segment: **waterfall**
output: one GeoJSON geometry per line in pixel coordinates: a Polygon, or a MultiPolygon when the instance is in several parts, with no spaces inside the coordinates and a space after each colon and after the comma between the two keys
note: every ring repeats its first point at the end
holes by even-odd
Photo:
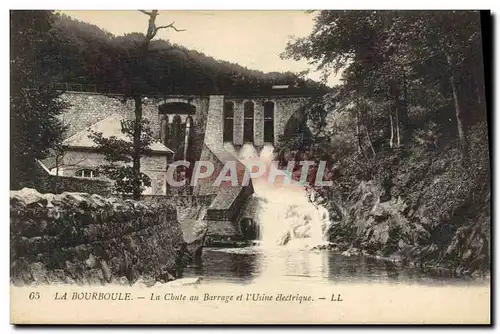
{"type": "MultiPolygon", "coordinates": [[[[329,222],[328,211],[322,207],[318,207],[309,201],[307,193],[303,186],[295,185],[285,185],[279,182],[272,184],[268,182],[267,173],[263,177],[252,180],[255,193],[249,201],[244,209],[243,215],[253,218],[258,224],[261,245],[267,247],[279,245],[297,247],[312,247],[325,243],[324,234],[329,222]]],[[[232,153],[244,164],[259,161],[269,166],[274,158],[273,145],[265,145],[258,153],[252,144],[245,144],[239,149],[234,148],[233,144],[225,143],[225,149],[232,153]]]]}

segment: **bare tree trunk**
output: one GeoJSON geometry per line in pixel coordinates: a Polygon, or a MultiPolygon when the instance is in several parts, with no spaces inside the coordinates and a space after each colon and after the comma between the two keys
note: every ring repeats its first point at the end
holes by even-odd
{"type": "Polygon", "coordinates": [[[400,109],[401,108],[397,107],[395,109],[396,113],[395,111],[396,120],[395,118],[396,136],[396,147],[398,147],[398,149],[401,145],[401,140],[400,121],[400,109]]]}
{"type": "Polygon", "coordinates": [[[403,147],[407,144],[407,139],[411,136],[410,132],[412,128],[408,126],[409,124],[409,85],[406,73],[407,73],[407,69],[403,66],[402,73],[403,71],[403,98],[402,102],[400,106],[400,111],[399,115],[400,115],[400,143],[403,147]]]}
{"type": "Polygon", "coordinates": [[[136,200],[140,200],[141,194],[140,170],[141,146],[141,136],[142,128],[141,130],[142,120],[142,95],[138,94],[134,95],[135,111],[134,133],[133,140],[133,170],[134,176],[133,199],[136,200]]]}
{"type": "Polygon", "coordinates": [[[388,102],[390,103],[389,108],[390,129],[390,138],[389,143],[391,150],[394,146],[394,122],[392,108],[392,103],[388,102]]]}
{"type": "Polygon", "coordinates": [[[374,156],[376,155],[372,142],[370,135],[368,126],[366,118],[367,118],[366,113],[366,111],[363,116],[363,120],[366,134],[367,139],[373,155],[374,156]]]}
{"type": "Polygon", "coordinates": [[[359,123],[359,117],[357,108],[355,112],[356,130],[356,135],[357,143],[356,141],[357,151],[360,153],[362,153],[361,140],[360,128],[359,123]]]}
{"type": "MultiPolygon", "coordinates": [[[[133,142],[133,174],[134,172],[133,197],[134,200],[140,200],[141,194],[141,170],[140,166],[141,150],[142,118],[142,98],[143,92],[139,83],[132,86],[132,90],[135,106],[135,116],[133,142]]],[[[177,31],[183,31],[176,28],[173,22],[171,24],[163,26],[156,26],[156,19],[159,14],[157,10],[148,11],[140,10],[143,13],[149,16],[148,28],[143,43],[140,45],[138,59],[138,71],[143,71],[142,64],[144,64],[145,59],[148,52],[150,42],[156,35],[159,30],[171,28],[177,31]]]]}
{"type": "Polygon", "coordinates": [[[453,98],[454,98],[455,112],[457,124],[457,129],[459,140],[459,146],[462,156],[464,163],[468,162],[468,144],[466,136],[466,123],[464,117],[463,111],[462,111],[459,99],[457,86],[456,79],[453,67],[453,62],[451,56],[447,53],[447,61],[451,68],[451,74],[449,79],[452,90],[453,98]]]}

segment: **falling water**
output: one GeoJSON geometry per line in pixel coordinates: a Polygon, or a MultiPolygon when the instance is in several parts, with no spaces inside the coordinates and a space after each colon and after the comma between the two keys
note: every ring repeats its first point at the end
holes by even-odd
{"type": "MultiPolygon", "coordinates": [[[[253,218],[259,226],[259,233],[261,245],[265,247],[271,247],[276,245],[306,248],[325,243],[324,238],[324,232],[329,221],[328,211],[324,208],[316,206],[308,200],[307,192],[302,186],[283,184],[283,177],[277,177],[275,183],[269,183],[267,172],[263,177],[252,180],[255,193],[244,210],[243,215],[253,218]]],[[[274,158],[273,145],[265,145],[259,153],[252,144],[246,144],[237,151],[232,144],[225,144],[225,148],[246,164],[258,161],[265,164],[269,167],[274,158]]]]}

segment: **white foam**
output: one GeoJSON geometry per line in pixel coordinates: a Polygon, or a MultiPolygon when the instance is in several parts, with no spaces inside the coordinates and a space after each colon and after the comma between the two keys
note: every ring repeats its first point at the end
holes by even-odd
{"type": "MultiPolygon", "coordinates": [[[[325,243],[324,236],[324,231],[329,221],[328,211],[324,208],[316,206],[308,200],[307,192],[302,186],[294,185],[270,184],[266,176],[252,180],[255,193],[246,210],[258,224],[260,229],[259,234],[262,247],[274,247],[278,245],[284,245],[288,247],[309,248],[325,243]]],[[[242,163],[247,164],[258,161],[265,163],[268,167],[274,159],[273,145],[265,145],[259,153],[252,144],[246,144],[237,150],[232,144],[226,143],[225,148],[236,156],[242,163]]]]}

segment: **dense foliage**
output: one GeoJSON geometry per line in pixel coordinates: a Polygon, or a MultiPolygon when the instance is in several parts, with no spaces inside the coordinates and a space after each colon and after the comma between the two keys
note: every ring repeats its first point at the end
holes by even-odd
{"type": "Polygon", "coordinates": [[[282,160],[305,155],[328,161],[330,178],[334,181],[335,188],[315,188],[316,193],[329,200],[332,217],[341,223],[333,225],[330,235],[333,241],[346,242],[355,247],[379,254],[397,254],[413,261],[449,267],[460,272],[485,271],[489,267],[490,186],[488,141],[480,15],[471,11],[321,11],[316,18],[316,24],[310,36],[290,42],[283,56],[308,59],[326,74],[340,70],[343,78],[335,96],[330,94],[315,100],[297,115],[295,125],[289,125],[288,132],[277,148],[282,160]],[[295,133],[305,133],[304,124],[308,124],[308,136],[293,136],[294,140],[285,140],[295,133]],[[372,240],[384,234],[383,242],[372,240]],[[378,209],[385,202],[385,210],[378,209]]]}
{"type": "Polygon", "coordinates": [[[57,117],[64,109],[65,105],[59,98],[59,93],[50,87],[53,80],[51,74],[44,70],[52,61],[49,54],[39,52],[53,42],[53,36],[49,33],[54,17],[49,11],[10,11],[11,35],[11,45],[10,68],[11,77],[10,108],[10,135],[11,145],[10,151],[11,189],[17,189],[32,175],[35,167],[35,159],[43,159],[49,154],[50,150],[60,143],[65,129],[57,117]]]}
{"type": "Polygon", "coordinates": [[[140,83],[144,91],[151,94],[184,94],[188,95],[219,94],[241,94],[245,95],[283,93],[272,89],[273,85],[291,85],[286,94],[315,92],[325,90],[325,86],[311,80],[304,79],[293,73],[265,73],[225,61],[217,60],[202,53],[182,47],[161,39],[155,39],[151,41],[146,61],[142,61],[138,50],[145,37],[144,33],[134,32],[120,36],[115,36],[94,25],[73,19],[66,15],[58,14],[51,32],[55,39],[44,49],[44,53],[51,55],[52,62],[44,68],[60,82],[78,83],[73,88],[119,93],[129,90],[128,83],[141,72],[140,83]]]}
{"type": "MultiPolygon", "coordinates": [[[[105,175],[110,179],[114,181],[114,191],[121,194],[133,194],[137,187],[139,188],[139,194],[147,187],[151,186],[151,181],[147,175],[141,172],[135,173],[132,165],[134,154],[134,138],[135,120],[121,120],[121,127],[122,133],[126,134],[127,139],[120,139],[114,136],[104,138],[102,133],[96,132],[92,133],[91,137],[96,144],[99,152],[104,155],[107,164],[99,167],[99,172],[105,175]]],[[[139,143],[139,156],[147,156],[151,155],[150,145],[154,140],[153,134],[149,127],[147,119],[142,119],[140,142],[139,143]]]]}

